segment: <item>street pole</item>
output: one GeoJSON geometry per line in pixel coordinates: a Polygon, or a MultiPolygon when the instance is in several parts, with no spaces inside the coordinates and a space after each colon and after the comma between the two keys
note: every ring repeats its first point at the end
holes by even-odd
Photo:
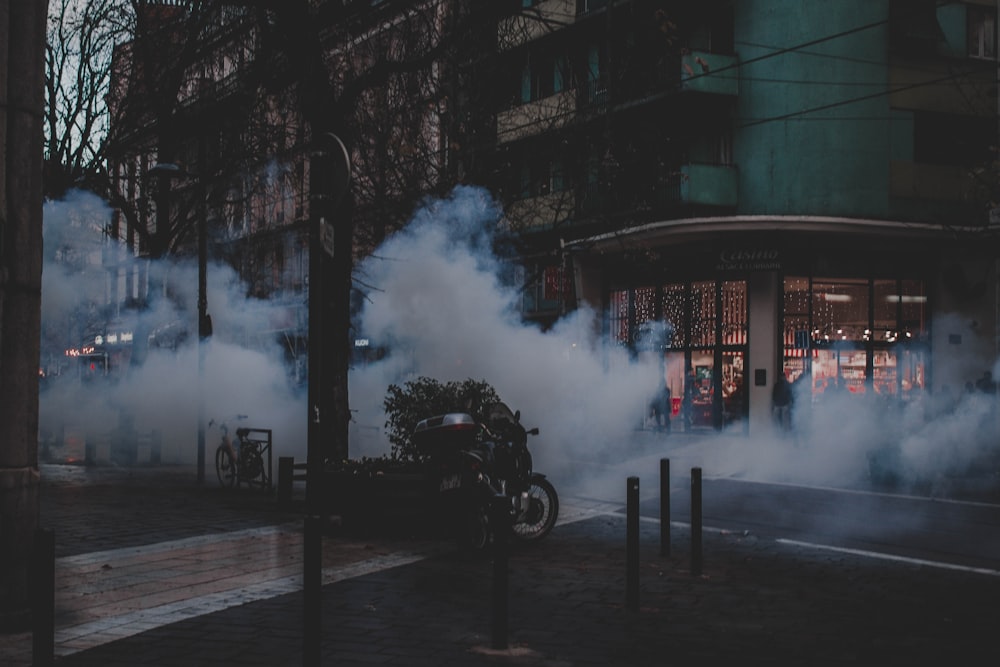
{"type": "Polygon", "coordinates": [[[334,239],[334,224],[338,205],[348,188],[350,180],[350,156],[343,142],[335,134],[319,132],[310,155],[310,192],[308,330],[308,376],[306,506],[303,565],[303,664],[318,667],[322,662],[321,640],[322,636],[322,575],[322,518],[326,513],[324,479],[324,456],[333,433],[335,397],[331,364],[333,357],[328,347],[332,292],[330,283],[335,259],[350,253],[352,240],[349,236],[334,239]]]}
{"type": "Polygon", "coordinates": [[[207,309],[207,223],[206,219],[204,197],[199,202],[198,237],[198,406],[197,447],[197,483],[203,484],[205,476],[205,450],[206,441],[204,372],[205,368],[206,340],[211,334],[211,327],[207,309]]]}

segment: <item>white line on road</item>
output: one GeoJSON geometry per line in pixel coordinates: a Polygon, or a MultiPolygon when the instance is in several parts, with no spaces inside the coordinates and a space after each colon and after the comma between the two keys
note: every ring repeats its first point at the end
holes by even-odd
{"type": "Polygon", "coordinates": [[[879,552],[812,543],[782,538],[774,540],[780,544],[825,550],[829,551],[910,564],[993,576],[1000,576],[1000,571],[992,569],[966,566],[950,563],[914,558],[879,552]]]}

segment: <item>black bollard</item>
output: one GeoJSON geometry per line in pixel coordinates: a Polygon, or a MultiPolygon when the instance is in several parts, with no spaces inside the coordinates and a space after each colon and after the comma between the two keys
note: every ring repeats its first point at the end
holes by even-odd
{"type": "Polygon", "coordinates": [[[691,572],[693,576],[700,576],[702,572],[702,468],[696,467],[691,469],[691,572]]]}
{"type": "Polygon", "coordinates": [[[32,567],[31,590],[32,637],[33,665],[40,667],[54,665],[55,558],[54,535],[51,530],[38,528],[35,533],[34,542],[34,555],[32,567]]]}
{"type": "Polygon", "coordinates": [[[293,457],[279,457],[278,462],[278,474],[277,497],[276,501],[278,508],[284,510],[290,508],[292,497],[293,478],[294,470],[294,461],[293,457]]]}
{"type": "Polygon", "coordinates": [[[638,611],[639,602],[639,477],[629,477],[627,481],[627,526],[626,549],[626,608],[631,611],[638,611]]]}
{"type": "Polygon", "coordinates": [[[89,433],[84,436],[84,460],[86,466],[93,466],[97,465],[97,453],[96,444],[93,438],[89,433]]]}
{"type": "Polygon", "coordinates": [[[670,484],[669,480],[670,472],[670,460],[665,458],[660,460],[660,550],[661,556],[669,557],[671,552],[670,517],[670,484]]]}
{"type": "Polygon", "coordinates": [[[503,495],[497,495],[492,498],[490,509],[490,522],[493,528],[493,552],[492,629],[492,641],[491,645],[494,650],[504,650],[508,649],[509,591],[509,535],[511,528],[510,499],[503,495]]]}
{"type": "Polygon", "coordinates": [[[154,429],[151,433],[150,463],[154,465],[159,465],[162,461],[162,433],[158,430],[154,429]]]}
{"type": "Polygon", "coordinates": [[[323,518],[315,515],[306,515],[304,522],[304,544],[303,565],[304,569],[303,586],[304,607],[303,630],[303,666],[318,667],[322,664],[322,651],[321,647],[322,635],[321,615],[322,611],[322,533],[323,518]]]}

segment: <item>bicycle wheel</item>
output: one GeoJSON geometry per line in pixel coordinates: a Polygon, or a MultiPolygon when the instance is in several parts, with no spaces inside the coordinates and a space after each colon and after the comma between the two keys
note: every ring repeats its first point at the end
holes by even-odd
{"type": "Polygon", "coordinates": [[[236,483],[237,475],[236,466],[227,447],[219,446],[216,451],[215,457],[217,474],[220,484],[224,487],[232,487],[236,483]]]}

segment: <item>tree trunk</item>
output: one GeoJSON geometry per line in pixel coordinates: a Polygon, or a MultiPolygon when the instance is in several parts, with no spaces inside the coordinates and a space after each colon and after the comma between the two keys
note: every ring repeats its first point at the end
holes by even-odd
{"type": "Polygon", "coordinates": [[[27,622],[29,601],[28,578],[34,534],[38,524],[38,387],[42,246],[42,130],[47,0],[0,0],[0,164],[4,165],[0,175],[0,630],[17,628],[27,622]]]}

